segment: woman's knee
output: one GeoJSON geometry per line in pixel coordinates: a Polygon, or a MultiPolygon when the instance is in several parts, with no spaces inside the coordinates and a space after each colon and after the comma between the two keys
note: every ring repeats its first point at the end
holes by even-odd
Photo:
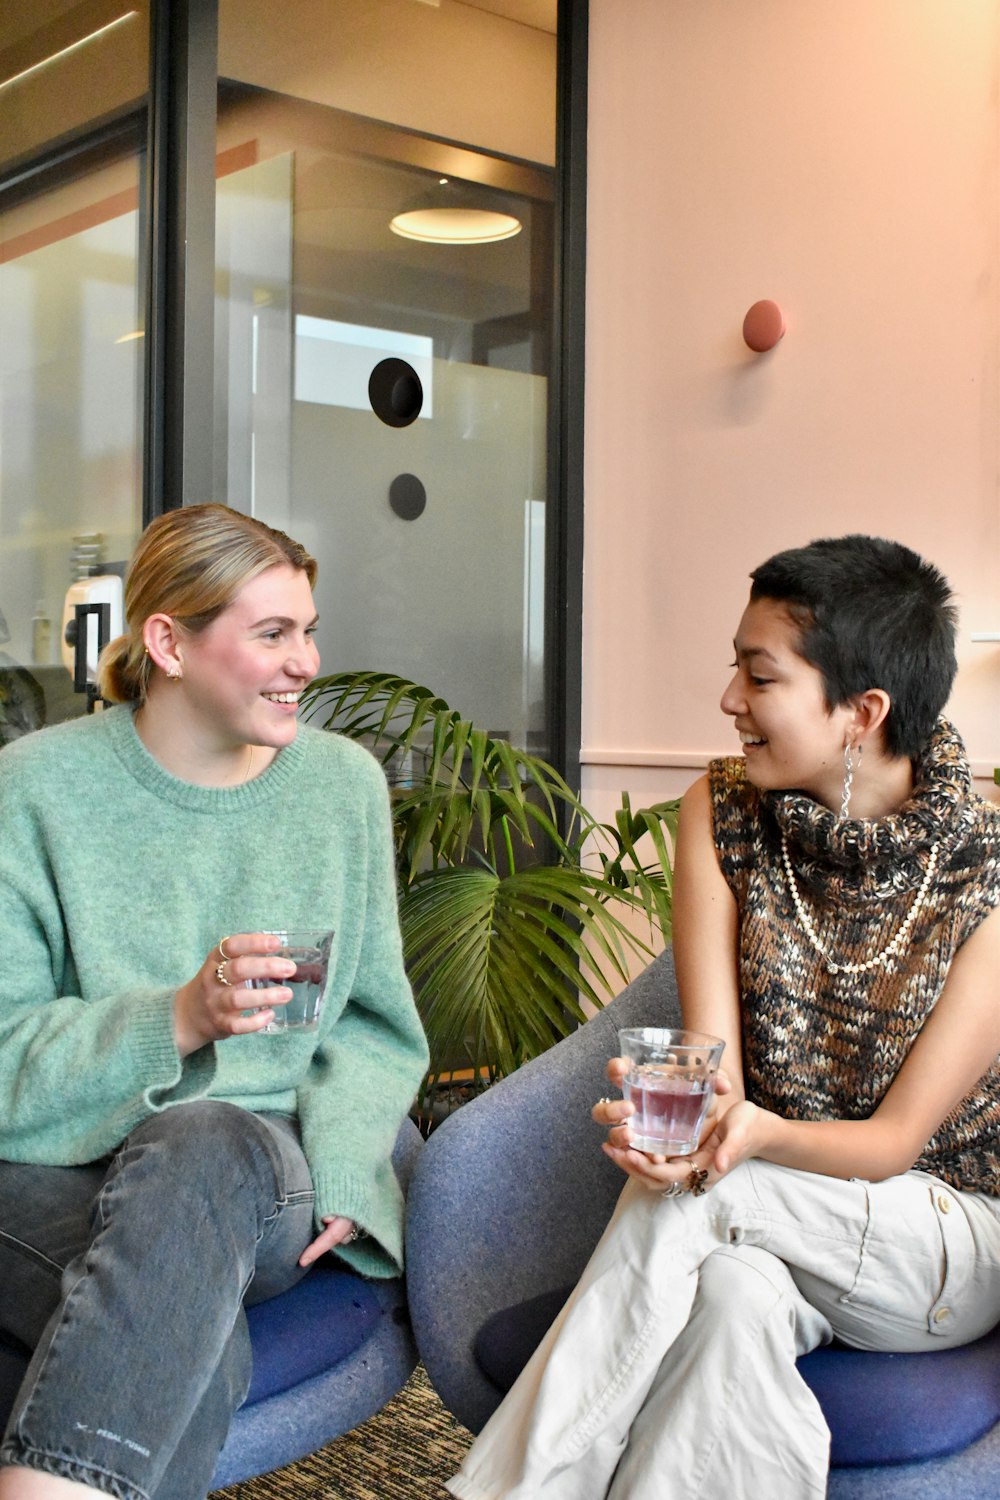
{"type": "Polygon", "coordinates": [[[128,1135],[116,1155],[108,1178],[109,1184],[126,1168],[132,1177],[149,1173],[163,1188],[173,1180],[189,1201],[202,1194],[213,1197],[260,1190],[267,1200],[284,1193],[282,1153],[266,1124],[253,1113],[222,1101],[205,1100],[179,1104],[147,1118],[128,1135]]]}
{"type": "Polygon", "coordinates": [[[202,1100],[177,1104],[148,1117],[129,1133],[122,1146],[162,1142],[173,1151],[207,1152],[211,1156],[227,1156],[262,1149],[269,1155],[276,1154],[272,1134],[262,1119],[250,1111],[221,1100],[202,1100]]]}
{"type": "Polygon", "coordinates": [[[795,1287],[787,1266],[767,1251],[747,1244],[716,1249],[703,1263],[700,1271],[697,1301],[705,1315],[714,1320],[743,1322],[765,1318],[788,1296],[795,1293],[795,1287]]]}
{"type": "Polygon", "coordinates": [[[698,1323],[702,1337],[721,1339],[736,1348],[748,1342],[762,1351],[764,1346],[784,1349],[791,1358],[830,1340],[831,1330],[827,1317],[804,1298],[789,1267],[776,1256],[757,1246],[742,1244],[718,1249],[703,1262],[691,1323],[698,1323]]]}

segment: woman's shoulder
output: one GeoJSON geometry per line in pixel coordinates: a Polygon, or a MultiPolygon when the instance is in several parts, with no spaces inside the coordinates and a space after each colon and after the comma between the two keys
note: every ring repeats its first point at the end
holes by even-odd
{"type": "Polygon", "coordinates": [[[1000,806],[974,793],[969,796],[961,810],[954,836],[946,840],[941,865],[941,878],[954,888],[965,890],[967,897],[980,898],[990,907],[1000,904],[1000,806]]]}
{"type": "Polygon", "coordinates": [[[707,794],[710,800],[713,838],[722,868],[730,882],[741,872],[756,861],[756,849],[760,828],[761,792],[746,777],[743,759],[735,757],[723,757],[710,762],[707,774],[707,794]]]}
{"type": "Polygon", "coordinates": [[[743,817],[759,809],[761,793],[746,777],[745,763],[741,757],[720,757],[709,762],[707,774],[707,786],[712,805],[717,815],[728,813],[743,817]]]}
{"type": "Polygon", "coordinates": [[[298,731],[303,737],[303,748],[314,768],[319,769],[342,781],[346,777],[356,785],[384,789],[387,784],[384,767],[374,754],[362,743],[333,731],[325,730],[301,723],[298,731]]]}
{"type": "MultiPolygon", "coordinates": [[[[53,774],[58,776],[64,789],[76,768],[105,753],[108,725],[102,722],[107,715],[95,714],[44,727],[14,741],[0,751],[0,780],[7,784],[28,785],[35,781],[46,782],[53,774]]],[[[108,711],[108,716],[121,711],[117,709],[108,711]]]]}
{"type": "Polygon", "coordinates": [[[972,794],[968,799],[968,817],[970,825],[976,833],[994,843],[1000,842],[1000,804],[994,803],[977,794],[972,794]]]}

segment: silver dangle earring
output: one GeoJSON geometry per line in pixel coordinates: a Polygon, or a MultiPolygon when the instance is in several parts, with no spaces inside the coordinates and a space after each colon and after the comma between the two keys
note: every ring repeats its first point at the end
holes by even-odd
{"type": "MultiPolygon", "coordinates": [[[[850,800],[855,771],[855,766],[852,743],[847,739],[844,748],[844,775],[840,813],[841,819],[847,819],[849,815],[850,800]]],[[[859,768],[864,746],[859,745],[857,749],[857,764],[859,768]]]]}

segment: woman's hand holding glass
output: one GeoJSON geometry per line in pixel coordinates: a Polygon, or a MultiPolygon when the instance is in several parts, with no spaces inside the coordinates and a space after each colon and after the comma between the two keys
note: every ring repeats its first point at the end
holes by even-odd
{"type": "Polygon", "coordinates": [[[275,934],[244,933],[226,936],[210,952],[196,975],[176,992],[174,1004],[174,1024],[175,1038],[181,1057],[186,1056],[209,1043],[263,1030],[274,1017],[274,1007],[288,1002],[293,997],[290,987],[267,988],[267,1007],[253,1010],[247,991],[251,980],[265,978],[281,981],[294,974],[296,965],[287,959],[271,956],[282,944],[275,934]]]}
{"type": "MultiPolygon", "coordinates": [[[[748,1148],[749,1121],[743,1121],[730,1140],[730,1129],[724,1126],[729,1117],[745,1104],[748,1111],[756,1110],[744,1100],[726,1099],[732,1092],[732,1084],[723,1068],[714,1074],[714,1095],[702,1129],[699,1146],[693,1154],[672,1157],[641,1151],[631,1146],[632,1134],[629,1122],[636,1105],[624,1099],[602,1099],[592,1109],[592,1119],[609,1130],[603,1150],[621,1169],[654,1191],[662,1191],[674,1184],[687,1185],[693,1171],[707,1172],[706,1188],[754,1150],[748,1148]],[[724,1152],[720,1161],[715,1160],[720,1148],[724,1152]]],[[[608,1083],[620,1091],[629,1066],[626,1058],[614,1057],[607,1064],[608,1083]]]]}

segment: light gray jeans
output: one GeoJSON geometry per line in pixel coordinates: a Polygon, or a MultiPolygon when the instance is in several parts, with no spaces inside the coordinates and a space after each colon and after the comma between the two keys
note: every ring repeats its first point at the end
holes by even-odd
{"type": "Polygon", "coordinates": [[[223,1102],[199,1101],[177,1105],[142,1122],[108,1162],[82,1167],[44,1167],[0,1162],[0,1327],[35,1351],[0,1445],[0,1464],[27,1466],[80,1482],[122,1500],[195,1500],[205,1495],[233,1413],[247,1394],[251,1372],[250,1340],[242,1304],[276,1295],[305,1276],[297,1258],[313,1237],[314,1193],[294,1120],[284,1116],[254,1114],[223,1102]]]}
{"type": "Polygon", "coordinates": [[[817,1401],[796,1370],[796,1358],[835,1336],[858,1349],[926,1351],[971,1342],[1000,1321],[1000,1200],[955,1190],[924,1173],[912,1172],[879,1183],[823,1177],[754,1160],[738,1167],[703,1196],[667,1199],[630,1180],[577,1288],[508,1396],[478,1438],[448,1489],[462,1500],[699,1500],[712,1493],[733,1500],[819,1500],[826,1492],[830,1437],[817,1401]]]}

